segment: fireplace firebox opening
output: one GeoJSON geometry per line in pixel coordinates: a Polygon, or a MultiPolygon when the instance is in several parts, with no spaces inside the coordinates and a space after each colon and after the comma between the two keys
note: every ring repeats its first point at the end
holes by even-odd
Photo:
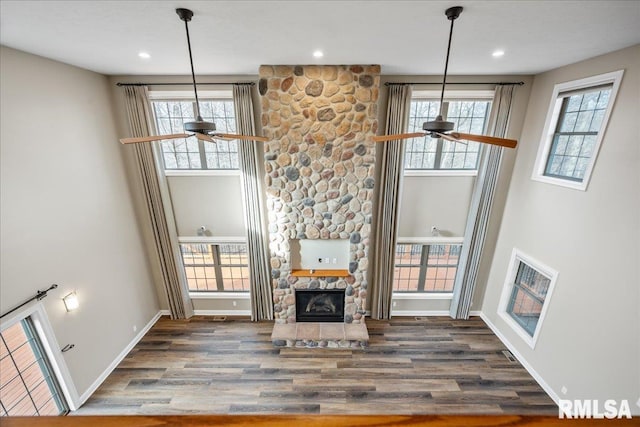
{"type": "Polygon", "coordinates": [[[345,289],[295,289],[296,316],[296,322],[344,322],[344,313],[345,289]]]}

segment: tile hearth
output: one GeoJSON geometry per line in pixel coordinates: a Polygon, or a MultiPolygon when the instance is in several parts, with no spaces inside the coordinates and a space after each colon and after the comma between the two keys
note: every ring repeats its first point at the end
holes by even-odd
{"type": "Polygon", "coordinates": [[[274,346],[281,347],[307,347],[311,348],[315,347],[324,348],[362,348],[368,346],[369,336],[365,323],[356,324],[321,322],[299,322],[301,323],[275,324],[273,330],[271,337],[274,346]]]}

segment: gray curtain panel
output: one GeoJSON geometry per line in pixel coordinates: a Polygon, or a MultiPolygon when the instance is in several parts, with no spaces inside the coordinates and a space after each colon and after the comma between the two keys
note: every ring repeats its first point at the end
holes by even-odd
{"type": "MultiPolygon", "coordinates": [[[[378,181],[378,195],[375,222],[375,249],[373,261],[372,305],[371,312],[374,319],[389,319],[391,315],[391,305],[393,285],[394,261],[397,238],[399,199],[403,169],[405,140],[395,140],[382,143],[377,147],[377,152],[381,157],[381,171],[378,181]]],[[[390,84],[388,91],[387,118],[385,129],[386,134],[404,133],[408,125],[411,95],[411,86],[407,84],[390,84]]]]}
{"type": "MultiPolygon", "coordinates": [[[[502,147],[492,145],[487,147],[480,166],[471,202],[465,231],[464,242],[460,256],[458,270],[454,286],[454,293],[450,309],[450,317],[457,319],[468,319],[482,256],[495,190],[497,183],[503,151],[502,147]]],[[[500,85],[496,87],[492,105],[490,133],[494,136],[501,137],[506,136],[511,108],[514,85],[500,85]]]]}
{"type": "MultiPolygon", "coordinates": [[[[170,312],[172,319],[185,319],[193,316],[193,310],[187,290],[182,287],[179,277],[178,263],[172,245],[164,208],[158,172],[151,143],[139,143],[130,148],[134,151],[137,167],[144,192],[148,215],[153,233],[155,248],[162,274],[163,283],[167,296],[170,312]]],[[[154,128],[148,94],[148,88],[144,86],[124,86],[126,110],[132,138],[147,136],[154,134],[154,128]]]]}
{"type": "MultiPolygon", "coordinates": [[[[262,149],[262,142],[238,140],[238,148],[239,164],[241,171],[241,181],[244,203],[245,220],[247,231],[247,245],[250,273],[251,317],[252,321],[273,320],[273,304],[267,245],[262,206],[262,194],[259,163],[259,149],[262,149]]],[[[252,99],[252,90],[250,85],[236,83],[233,87],[233,94],[237,128],[237,133],[245,135],[255,135],[254,109],[252,99]]]]}

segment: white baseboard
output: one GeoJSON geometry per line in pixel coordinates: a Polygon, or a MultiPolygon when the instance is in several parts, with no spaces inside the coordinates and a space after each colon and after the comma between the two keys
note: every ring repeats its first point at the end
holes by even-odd
{"type": "Polygon", "coordinates": [[[171,314],[170,310],[166,309],[168,310],[160,310],[159,312],[160,316],[164,316],[165,315],[170,316],[171,314]]]}
{"type": "MultiPolygon", "coordinates": [[[[412,311],[396,310],[392,310],[392,317],[413,316],[450,316],[450,312],[447,310],[441,310],[419,311],[412,311]]],[[[481,316],[483,312],[479,311],[470,311],[469,316],[481,316]]]]}
{"type": "Polygon", "coordinates": [[[163,314],[164,310],[161,310],[148,322],[132,340],[94,382],[80,397],[78,407],[82,406],[98,388],[133,348],[144,336],[163,314]]]}
{"type": "Polygon", "coordinates": [[[490,320],[484,313],[479,313],[482,319],[492,331],[518,360],[527,371],[553,400],[559,406],[559,397],[556,393],[536,371],[507,339],[490,320]]]}
{"type": "Polygon", "coordinates": [[[232,316],[251,316],[251,310],[207,310],[203,309],[201,310],[194,310],[194,315],[209,316],[217,316],[221,315],[232,316]]]}
{"type": "Polygon", "coordinates": [[[412,311],[408,310],[392,310],[391,317],[414,316],[449,316],[449,310],[429,310],[431,311],[417,310],[412,311]]]}

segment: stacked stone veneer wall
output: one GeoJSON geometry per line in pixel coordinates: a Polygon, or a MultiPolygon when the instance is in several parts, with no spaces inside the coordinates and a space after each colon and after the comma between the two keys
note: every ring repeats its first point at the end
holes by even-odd
{"type": "Polygon", "coordinates": [[[277,323],[295,323],[295,301],[294,292],[296,288],[315,288],[322,289],[345,288],[345,323],[359,323],[363,321],[368,284],[366,280],[368,267],[369,241],[372,219],[375,158],[375,143],[370,140],[377,130],[377,107],[380,67],[376,65],[364,66],[278,66],[262,65],[259,71],[259,89],[261,100],[263,134],[271,140],[265,146],[266,191],[269,227],[270,262],[272,271],[275,318],[277,323]],[[291,276],[289,241],[293,239],[350,239],[349,278],[315,278],[291,276]]]}

